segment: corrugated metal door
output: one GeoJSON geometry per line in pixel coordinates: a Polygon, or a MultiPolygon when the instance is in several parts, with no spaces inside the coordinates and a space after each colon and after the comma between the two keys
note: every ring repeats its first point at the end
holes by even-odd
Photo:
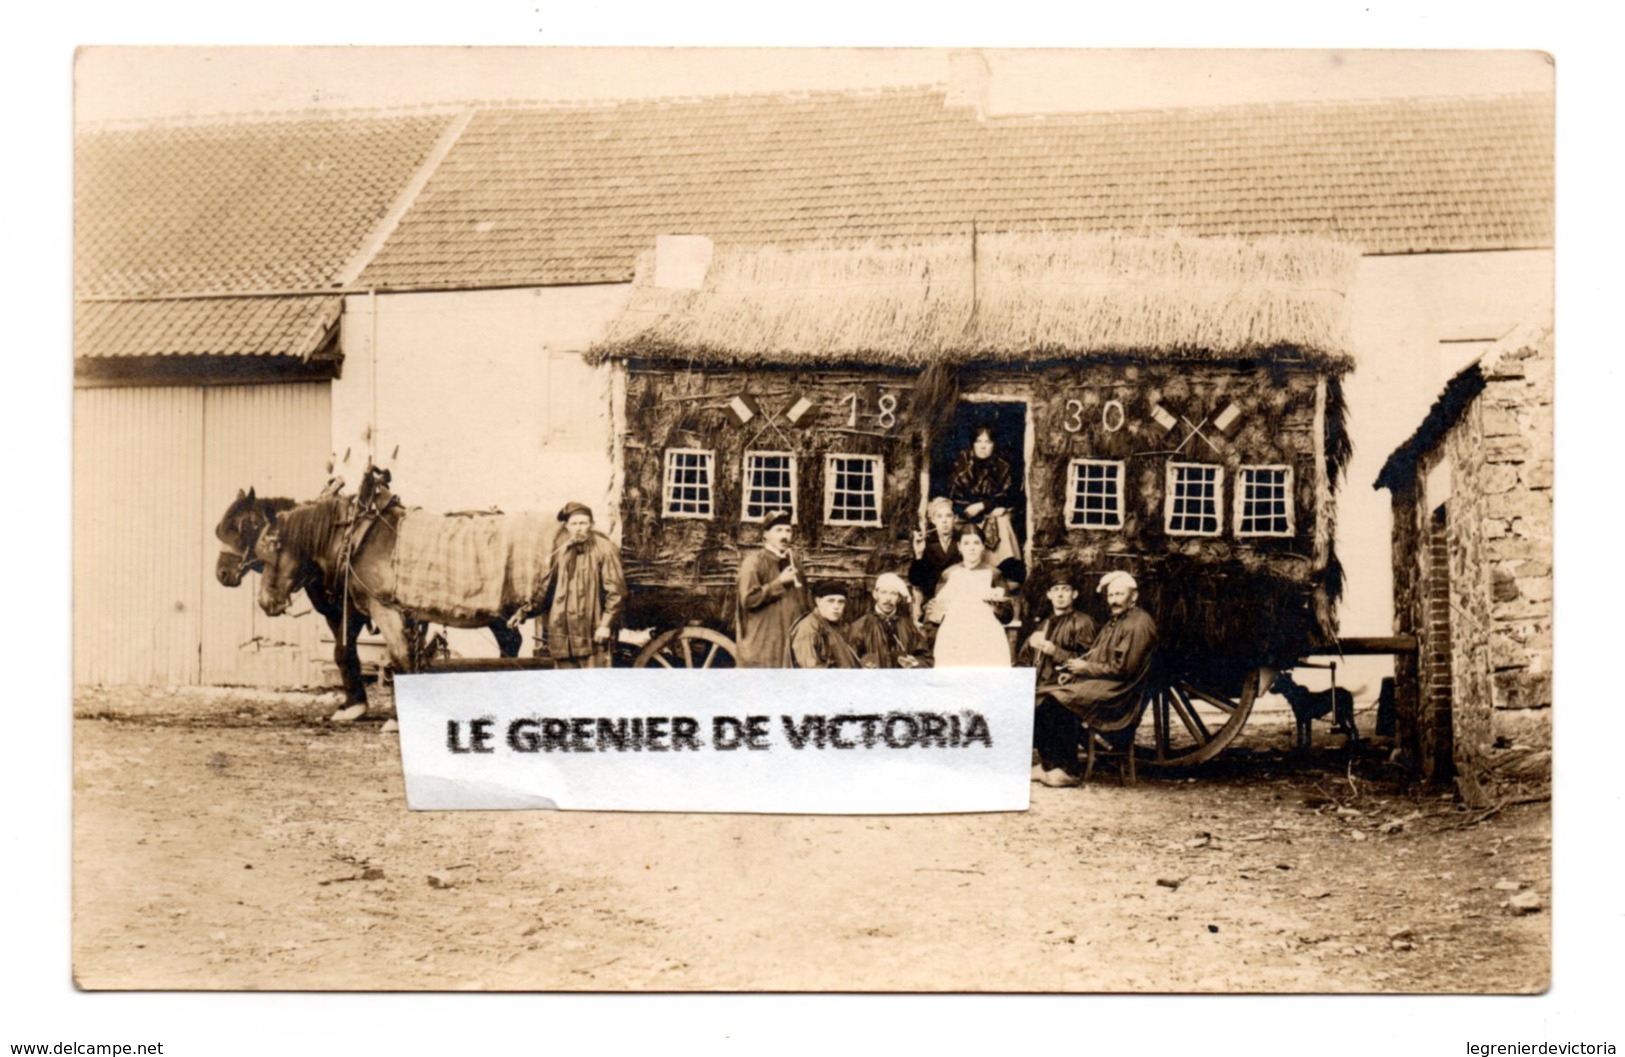
{"type": "Polygon", "coordinates": [[[260,494],[314,498],[325,481],[330,442],[330,387],[326,382],[283,385],[82,389],[75,392],[74,455],[74,678],[77,683],[183,685],[201,683],[281,687],[336,683],[328,648],[319,643],[325,623],[313,613],[269,619],[256,607],[257,577],[252,575],[237,589],[225,589],[213,579],[219,547],[212,529],[239,489],[254,485],[260,494]]]}
{"type": "Polygon", "coordinates": [[[200,591],[205,572],[201,566],[203,392],[194,388],[76,389],[74,433],[74,677],[79,683],[195,684],[199,674],[200,591]]]}
{"type": "Polygon", "coordinates": [[[201,532],[206,546],[203,558],[201,680],[207,684],[291,687],[332,683],[331,647],[323,647],[318,638],[327,625],[300,594],[287,616],[268,618],[256,604],[260,577],[251,573],[237,589],[226,589],[212,577],[219,546],[212,532],[238,491],[253,486],[258,495],[313,499],[325,484],[331,444],[330,384],[322,383],[215,387],[204,391],[202,425],[201,532]]]}

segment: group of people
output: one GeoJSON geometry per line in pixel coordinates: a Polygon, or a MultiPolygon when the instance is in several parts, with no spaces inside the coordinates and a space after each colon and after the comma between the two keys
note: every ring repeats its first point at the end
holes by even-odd
{"type": "MultiPolygon", "coordinates": [[[[1010,629],[1018,625],[1016,604],[1026,575],[1009,515],[1014,501],[1009,464],[995,453],[990,430],[981,430],[955,463],[949,496],[932,499],[927,508],[928,528],[915,532],[907,578],[890,571],[874,579],[871,609],[847,622],[848,588],[838,579],[806,583],[791,548],[795,528],[788,512],[771,513],[763,522],[762,547],[744,556],[738,571],[735,620],[736,662],[744,668],[839,668],[1006,667],[1016,663],[1036,668],[1033,779],[1051,786],[1077,785],[1078,748],[1085,728],[1132,706],[1147,672],[1157,636],[1154,620],[1138,605],[1138,584],[1126,571],[1109,572],[1097,583],[1110,615],[1103,625],[1076,607],[1084,584],[1068,569],[1048,572],[1047,607],[1012,658],[1010,629]]],[[[561,525],[538,615],[544,623],[548,651],[559,668],[609,668],[627,591],[617,546],[596,529],[591,509],[572,501],[557,514],[561,525]]]]}
{"type": "Polygon", "coordinates": [[[999,667],[1019,663],[1036,668],[1033,779],[1055,787],[1078,785],[1078,749],[1086,727],[1131,709],[1147,675],[1157,636],[1154,620],[1138,604],[1138,583],[1125,571],[1108,572],[1097,584],[1110,614],[1103,626],[1076,607],[1082,583],[1066,569],[1052,573],[1046,595],[1049,606],[1013,659],[1007,629],[1013,588],[1011,559],[995,562],[982,527],[959,520],[949,499],[936,499],[928,507],[935,534],[917,536],[908,582],[894,572],[883,573],[873,582],[873,610],[843,624],[848,601],[846,585],[834,579],[805,584],[792,552],[793,527],[788,513],[772,513],[765,523],[762,549],[745,557],[739,571],[736,622],[738,660],[742,667],[840,668],[999,667]],[[917,621],[908,604],[911,597],[924,622],[917,621]]]}

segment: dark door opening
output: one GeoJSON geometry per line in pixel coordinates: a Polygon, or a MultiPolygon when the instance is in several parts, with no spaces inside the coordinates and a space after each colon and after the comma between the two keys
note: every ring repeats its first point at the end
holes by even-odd
{"type": "Polygon", "coordinates": [[[950,494],[954,465],[961,453],[971,451],[978,431],[984,427],[990,430],[995,449],[994,454],[1009,463],[1011,485],[1010,506],[1011,522],[1015,532],[1017,554],[1024,554],[1027,514],[1025,448],[1027,407],[1020,401],[962,402],[956,407],[950,427],[936,438],[932,446],[930,461],[930,498],[941,496],[952,498],[950,494]]]}

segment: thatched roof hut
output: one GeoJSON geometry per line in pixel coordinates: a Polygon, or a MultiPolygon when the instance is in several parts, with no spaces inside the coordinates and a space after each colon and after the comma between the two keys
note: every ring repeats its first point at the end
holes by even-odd
{"type": "Polygon", "coordinates": [[[1351,367],[1346,296],[1360,252],[1347,245],[1303,238],[1273,238],[1254,242],[1225,238],[997,234],[913,244],[717,250],[700,290],[656,287],[653,252],[642,255],[629,305],[591,355],[597,358],[677,359],[716,365],[874,364],[917,369],[933,363],[1006,362],[1061,357],[1119,355],[1198,360],[1249,360],[1284,355],[1337,371],[1351,367]]]}
{"type": "Polygon", "coordinates": [[[1252,656],[1296,656],[1336,634],[1332,607],[1342,581],[1332,548],[1333,489],[1349,453],[1339,378],[1351,367],[1347,297],[1359,251],[1318,240],[991,234],[971,239],[803,248],[715,249],[700,281],[659,285],[657,257],[645,254],[626,308],[589,356],[627,366],[617,451],[624,449],[623,520],[633,579],[675,590],[727,587],[740,552],[758,539],[748,513],[751,470],[766,447],[793,484],[805,561],[817,575],[847,576],[856,583],[908,563],[907,536],[928,497],[942,490],[944,444],[964,445],[966,411],[1004,406],[1022,491],[1022,533],[1041,593],[1045,568],[1132,569],[1150,582],[1154,609],[1196,649],[1252,656]],[[859,526],[829,515],[833,456],[873,460],[878,518],[859,526]],[[1190,466],[1210,476],[1210,523],[1194,528],[1171,519],[1172,496],[1190,466]],[[715,504],[677,511],[668,500],[672,453],[703,470],[715,504]],[[1079,514],[1078,465],[1103,467],[1118,495],[1109,519],[1079,514]],[[1262,473],[1274,490],[1279,530],[1262,533],[1241,513],[1262,473]],[[1274,617],[1279,626],[1262,630],[1233,627],[1237,611],[1274,617]],[[798,401],[819,410],[804,417],[783,414],[798,401]]]}

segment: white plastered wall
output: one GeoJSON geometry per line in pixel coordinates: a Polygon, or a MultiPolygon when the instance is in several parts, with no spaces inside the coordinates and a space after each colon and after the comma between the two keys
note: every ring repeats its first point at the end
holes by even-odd
{"type": "Polygon", "coordinates": [[[1416,430],[1450,378],[1493,341],[1520,325],[1551,319],[1553,260],[1550,250],[1367,257],[1361,261],[1351,299],[1353,338],[1358,361],[1345,386],[1354,451],[1338,502],[1338,552],[1348,577],[1341,617],[1343,635],[1392,635],[1392,610],[1390,494],[1371,487],[1388,456],[1416,430]]]}
{"type": "MultiPolygon", "coordinates": [[[[492,508],[554,512],[569,500],[585,502],[595,510],[601,530],[617,529],[610,504],[611,456],[610,370],[588,366],[581,357],[626,303],[626,284],[482,291],[356,295],[348,297],[343,320],[344,366],[332,396],[335,471],[354,489],[369,459],[392,470],[394,488],[408,505],[441,512],[492,508]]],[[[484,632],[454,633],[453,648],[463,655],[495,655],[494,643],[484,632]]]]}

